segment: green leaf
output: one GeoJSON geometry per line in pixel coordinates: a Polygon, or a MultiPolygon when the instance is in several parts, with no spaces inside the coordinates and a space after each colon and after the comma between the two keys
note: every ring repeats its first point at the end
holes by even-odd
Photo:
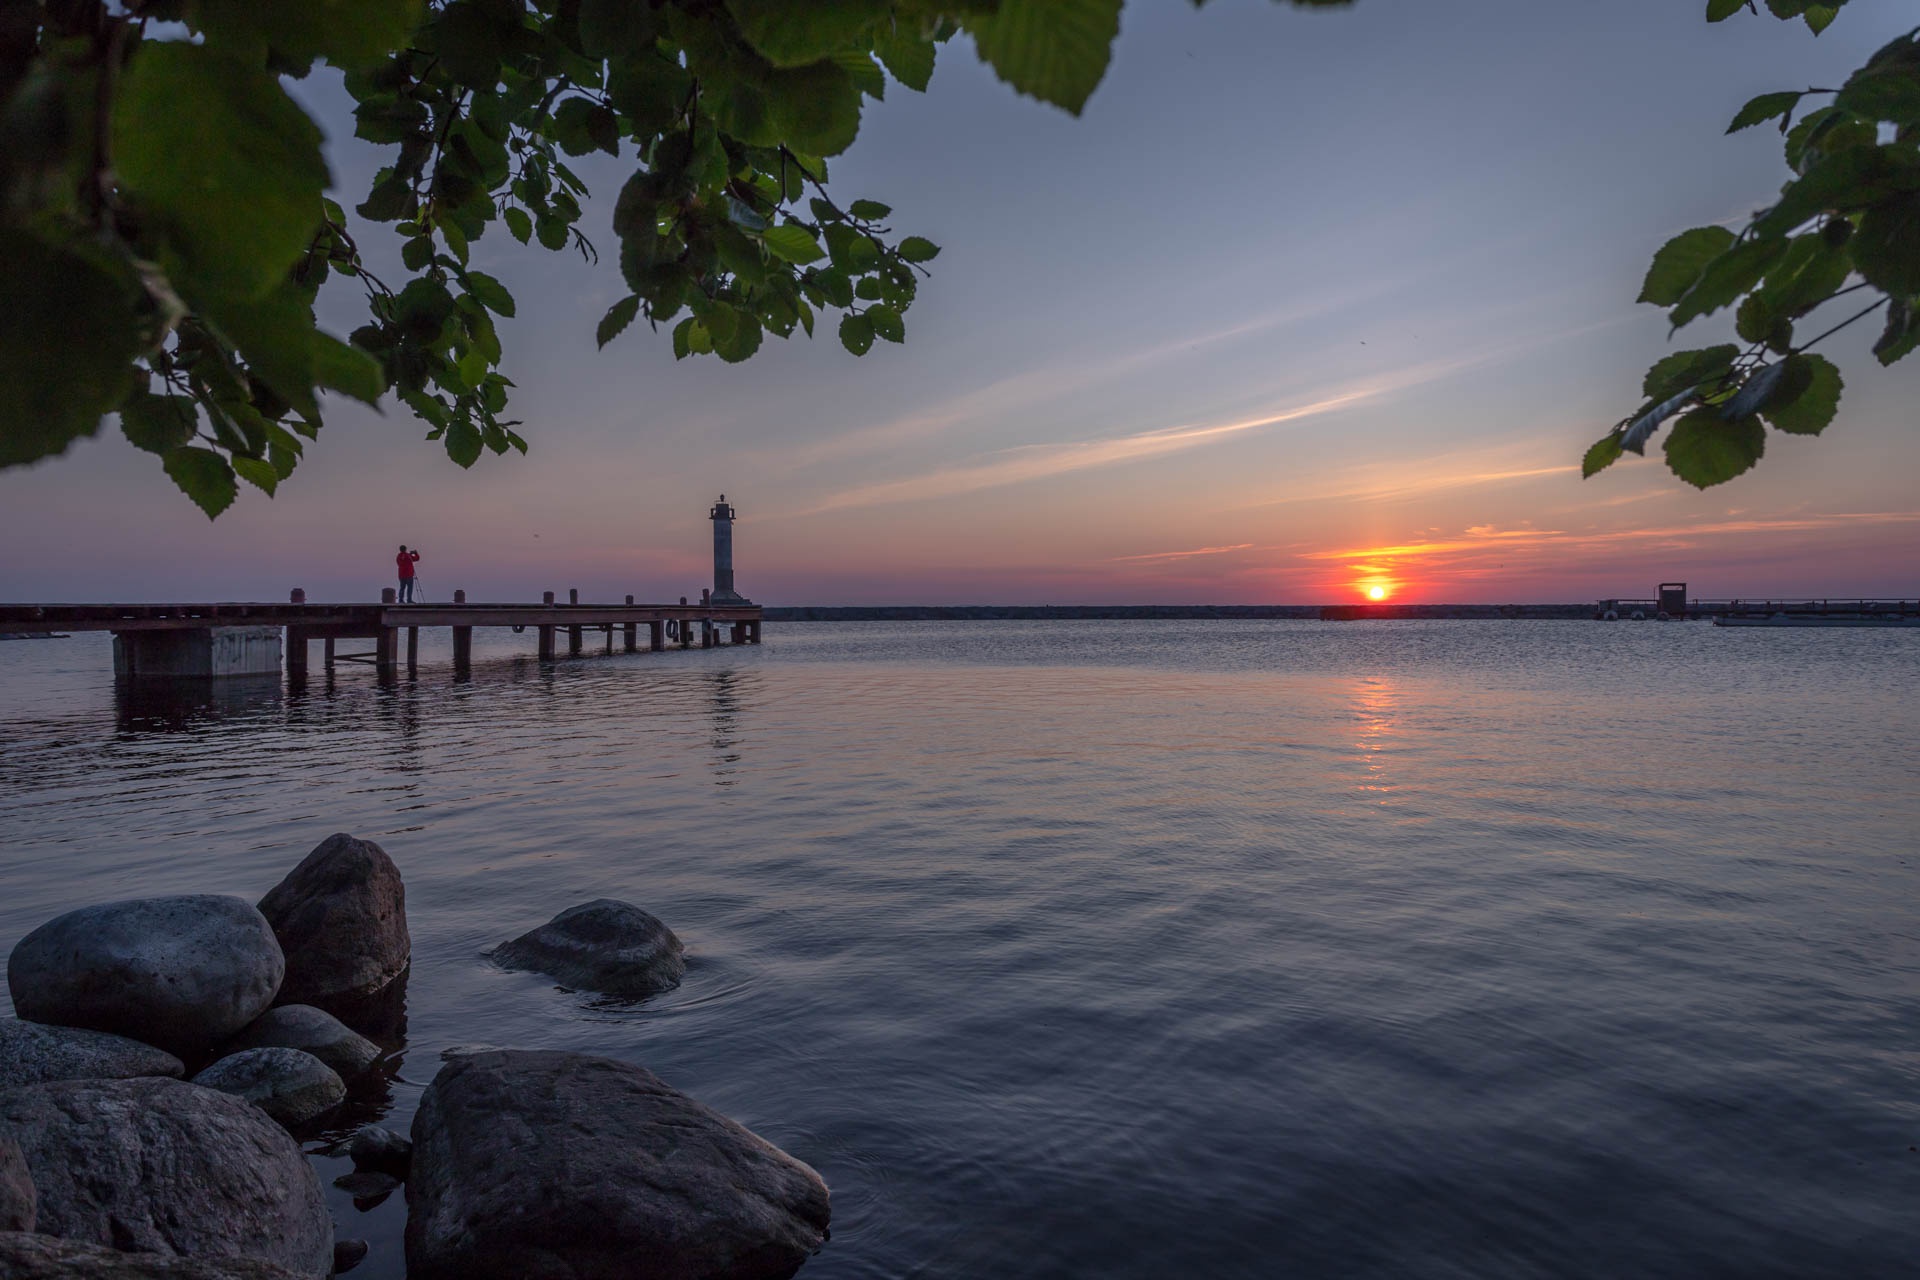
{"type": "Polygon", "coordinates": [[[608,310],[599,323],[596,334],[597,345],[603,348],[629,325],[637,314],[641,299],[636,295],[629,295],[619,300],[608,310]]]}
{"type": "Polygon", "coordinates": [[[191,397],[180,395],[159,395],[141,391],[129,397],[119,408],[123,435],[137,448],[159,455],[186,444],[194,437],[198,420],[197,410],[191,397]]]}
{"type": "Polygon", "coordinates": [[[449,424],[444,439],[445,447],[450,458],[463,468],[470,468],[479,458],[484,446],[484,441],[478,428],[468,418],[458,418],[449,424]]]}
{"type": "Polygon", "coordinates": [[[812,233],[799,225],[790,223],[767,229],[761,236],[771,253],[785,261],[802,265],[819,260],[824,255],[812,233]]]}
{"type": "Polygon", "coordinates": [[[0,467],[17,466],[62,452],[75,439],[95,434],[104,415],[114,409],[135,385],[131,362],[142,346],[136,307],[137,289],[129,277],[117,276],[104,265],[20,232],[0,230],[0,280],[5,302],[0,307],[0,467]]]}
{"type": "Polygon", "coordinates": [[[238,476],[271,496],[275,493],[280,476],[272,462],[266,459],[236,455],[230,459],[231,466],[238,476]]]}
{"type": "Polygon", "coordinates": [[[529,243],[533,229],[532,219],[525,210],[519,207],[510,207],[501,215],[509,231],[517,241],[524,245],[529,243]]]}
{"type": "Polygon", "coordinates": [[[868,307],[864,314],[876,336],[894,343],[904,343],[904,323],[898,312],[891,307],[883,304],[868,307]]]}
{"type": "Polygon", "coordinates": [[[249,41],[268,46],[289,60],[304,62],[322,56],[335,66],[349,69],[374,64],[407,41],[423,8],[417,0],[328,0],[319,4],[284,4],[251,0],[191,0],[185,7],[186,22],[206,35],[209,44],[235,43],[237,52],[250,51],[249,41]]]}
{"type": "Polygon", "coordinates": [[[1824,357],[1816,354],[1799,354],[1786,358],[1787,378],[1800,387],[1796,395],[1781,394],[1777,403],[1763,404],[1760,411],[1770,424],[1781,431],[1793,434],[1816,435],[1825,429],[1836,416],[1843,388],[1842,376],[1836,366],[1824,357]]]}
{"type": "Polygon", "coordinates": [[[189,265],[193,278],[210,288],[255,297],[276,286],[300,256],[323,218],[321,194],[328,181],[318,128],[267,71],[194,44],[149,41],[137,47],[115,100],[112,125],[115,170],[126,198],[161,223],[167,240],[189,265]]]}
{"type": "Polygon", "coordinates": [[[1761,237],[1783,236],[1810,219],[1832,210],[1849,212],[1875,202],[1892,190],[1886,157],[1879,147],[1855,146],[1819,156],[1802,177],[1785,188],[1779,201],[1753,224],[1753,231],[1761,237]]]}
{"type": "Polygon", "coordinates": [[[1896,297],[1889,301],[1886,325],[1882,335],[1873,348],[1874,354],[1884,366],[1889,366],[1912,352],[1920,343],[1920,321],[1911,303],[1906,299],[1896,297]]]}
{"type": "Polygon", "coordinates": [[[1726,131],[1731,134],[1776,118],[1782,119],[1784,125],[1805,93],[1797,91],[1787,91],[1764,94],[1753,98],[1736,115],[1726,131]]]}
{"type": "Polygon", "coordinates": [[[844,347],[855,356],[861,356],[871,349],[875,336],[872,324],[866,314],[850,313],[843,317],[839,326],[839,335],[844,347]]]}
{"type": "Polygon", "coordinates": [[[226,458],[213,450],[194,446],[184,446],[169,451],[163,458],[163,468],[181,490],[212,519],[229,507],[237,496],[237,485],[233,469],[226,458]]]}
{"type": "Polygon", "coordinates": [[[1001,0],[996,13],[969,15],[965,21],[981,58],[992,66],[1000,78],[1019,91],[1078,115],[1105,73],[1119,25],[1121,0],[1001,0]]]}
{"type": "Polygon", "coordinates": [[[935,68],[936,46],[933,41],[903,32],[884,31],[875,41],[875,51],[888,72],[900,83],[917,92],[925,92],[935,68]]]}
{"type": "Polygon", "coordinates": [[[298,286],[289,282],[262,298],[246,300],[216,296],[205,300],[203,307],[208,319],[246,360],[250,374],[269,385],[286,403],[309,418],[319,414],[313,388],[315,380],[314,347],[316,333],[311,303],[298,286]]]}
{"type": "Polygon", "coordinates": [[[492,90],[498,84],[508,41],[518,24],[519,4],[490,3],[486,0],[457,0],[442,11],[433,27],[434,50],[447,72],[456,82],[476,90],[492,90]]]}
{"type": "Polygon", "coordinates": [[[1754,286],[1788,247],[1788,241],[1773,239],[1743,241],[1713,260],[1670,313],[1670,321],[1675,330],[1694,319],[1727,306],[1754,286]]]}
{"type": "Polygon", "coordinates": [[[320,385],[349,396],[369,405],[376,405],[386,388],[386,379],[379,362],[366,352],[323,333],[315,333],[313,341],[315,379],[320,385]]]}
{"type": "Polygon", "coordinates": [[[880,0],[771,0],[725,0],[742,34],[766,60],[778,67],[792,67],[815,62],[837,52],[869,43],[873,27],[888,14],[891,6],[880,0]]]}
{"type": "Polygon", "coordinates": [[[1678,302],[1693,285],[1707,265],[1735,244],[1736,236],[1723,227],[1709,226],[1685,231],[1668,242],[1656,253],[1637,301],[1668,307],[1678,302]]]}
{"type": "Polygon", "coordinates": [[[1669,468],[1684,481],[1702,490],[1723,483],[1750,469],[1764,453],[1765,431],[1758,419],[1751,417],[1732,422],[1724,421],[1714,409],[1698,409],[1680,419],[1668,435],[1665,452],[1669,468]]]}
{"type": "Polygon", "coordinates": [[[1624,451],[1621,443],[1620,432],[1609,433],[1591,446],[1584,456],[1582,466],[1582,478],[1589,478],[1611,465],[1621,457],[1624,451]]]}
{"type": "Polygon", "coordinates": [[[1678,352],[1663,358],[1650,368],[1643,381],[1643,392],[1648,400],[1664,400],[1688,390],[1722,378],[1732,367],[1739,354],[1739,348],[1731,343],[1709,348],[1678,352]]]}
{"type": "Polygon", "coordinates": [[[1750,0],[1708,0],[1707,9],[1707,18],[1709,22],[1721,22],[1742,11],[1750,0]]]}
{"type": "Polygon", "coordinates": [[[1870,120],[1886,120],[1901,124],[1920,123],[1920,47],[1910,35],[1899,39],[1880,51],[1867,65],[1851,75],[1835,99],[1835,106],[1870,120]]]}
{"type": "Polygon", "coordinates": [[[512,317],[515,313],[515,303],[511,295],[496,278],[481,272],[469,271],[463,277],[463,281],[470,293],[488,309],[501,316],[512,317]]]}
{"type": "Polygon", "coordinates": [[[886,218],[892,211],[891,206],[869,199],[855,199],[847,210],[852,217],[868,221],[875,221],[886,218]]]}
{"type": "Polygon", "coordinates": [[[1874,205],[1865,212],[1850,243],[1853,260],[1861,276],[1871,284],[1885,292],[1899,296],[1920,295],[1920,192],[1908,192],[1874,205]]]}
{"type": "Polygon", "coordinates": [[[940,247],[924,237],[910,236],[902,240],[898,248],[899,255],[910,263],[922,263],[933,260],[940,252],[940,247]]]}
{"type": "Polygon", "coordinates": [[[628,0],[580,0],[578,26],[583,50],[589,57],[622,61],[650,53],[659,33],[657,16],[649,5],[628,0]]]}
{"type": "Polygon", "coordinates": [[[709,326],[713,333],[713,350],[724,362],[739,363],[751,357],[759,348],[763,339],[763,329],[759,318],[754,314],[729,308],[716,308],[734,311],[733,323],[714,330],[709,316],[709,326]]]}
{"type": "Polygon", "coordinates": [[[776,133],[794,150],[816,156],[838,155],[853,144],[860,124],[861,95],[844,70],[829,60],[775,72],[768,78],[769,114],[776,133]]]}

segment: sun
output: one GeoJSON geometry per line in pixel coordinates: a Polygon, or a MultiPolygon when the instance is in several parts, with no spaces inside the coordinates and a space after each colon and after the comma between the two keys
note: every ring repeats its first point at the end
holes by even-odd
{"type": "Polygon", "coordinates": [[[1390,593],[1388,588],[1383,585],[1373,585],[1366,589],[1366,594],[1369,599],[1376,602],[1385,600],[1390,593]]]}

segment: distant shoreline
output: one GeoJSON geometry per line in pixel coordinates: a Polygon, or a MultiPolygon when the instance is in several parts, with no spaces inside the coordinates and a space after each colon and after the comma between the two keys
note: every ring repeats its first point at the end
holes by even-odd
{"type": "Polygon", "coordinates": [[[1242,605],[875,606],[765,606],[764,617],[767,622],[962,621],[1022,620],[1418,620],[1593,619],[1596,607],[1590,602],[1578,604],[1525,604],[1503,605],[1453,604],[1242,605]]]}

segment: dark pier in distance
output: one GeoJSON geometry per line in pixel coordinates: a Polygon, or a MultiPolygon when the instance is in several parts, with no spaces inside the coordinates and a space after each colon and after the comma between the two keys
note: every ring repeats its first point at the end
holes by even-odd
{"type": "Polygon", "coordinates": [[[646,627],[648,650],[760,643],[763,609],[753,604],[678,603],[578,603],[576,592],[562,605],[549,592],[539,604],[468,603],[459,591],[450,603],[396,604],[307,603],[299,590],[288,603],[0,605],[0,632],[32,634],[108,630],[115,636],[115,673],[126,677],[217,678],[278,674],[283,660],[290,681],[307,674],[310,642],[321,641],[326,666],[342,661],[370,661],[382,677],[394,675],[403,660],[410,673],[418,667],[418,631],[425,626],[451,628],[456,671],[470,665],[472,631],[478,626],[536,630],[538,658],[553,660],[559,633],[566,632],[568,654],[582,654],[587,631],[604,633],[606,652],[614,652],[616,629],[626,653],[640,650],[640,627],[646,627]],[[336,641],[371,639],[372,651],[352,654],[337,651],[336,641]]]}

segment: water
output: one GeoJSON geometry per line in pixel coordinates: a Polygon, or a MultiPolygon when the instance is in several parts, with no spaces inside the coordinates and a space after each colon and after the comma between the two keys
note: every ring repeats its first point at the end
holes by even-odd
{"type": "MultiPolygon", "coordinates": [[[[415,953],[404,1060],[373,1109],[403,1129],[446,1048],[474,1044],[578,1049],[635,1060],[812,1163],[834,1188],[833,1238],[803,1277],[1083,1277],[1910,1276],[1920,1252],[1920,930],[1915,905],[1920,636],[1911,632],[1722,630],[1695,623],[864,623],[770,626],[762,648],[532,662],[531,635],[487,637],[464,683],[429,642],[420,678],[383,691],[358,667],[308,689],[116,700],[104,637],[0,645],[0,947],[71,905],[136,894],[212,890],[257,897],[332,830],[378,839],[406,874],[415,953]],[[681,989],[635,1008],[610,1005],[488,966],[479,953],[569,905],[601,895],[643,904],[681,933],[693,962],[681,989]]],[[[330,1189],[340,1233],[374,1242],[364,1277],[401,1276],[399,1197],[364,1213],[330,1189]]],[[[347,1165],[312,1143],[328,1180],[347,1165]]]]}

